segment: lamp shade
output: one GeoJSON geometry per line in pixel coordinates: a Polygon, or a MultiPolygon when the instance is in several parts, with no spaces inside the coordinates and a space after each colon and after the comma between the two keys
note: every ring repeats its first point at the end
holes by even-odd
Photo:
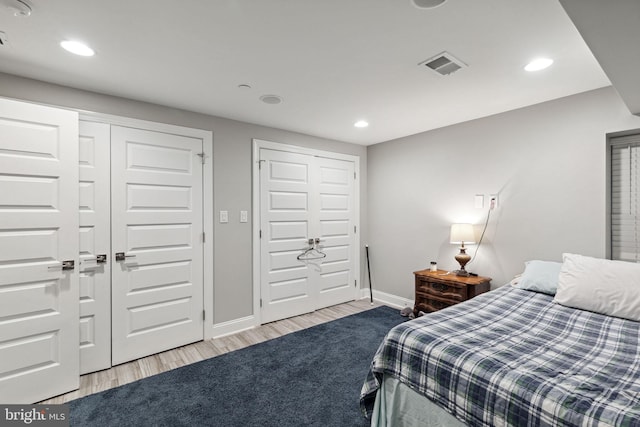
{"type": "Polygon", "coordinates": [[[475,235],[474,230],[472,224],[452,224],[451,228],[450,237],[450,243],[455,244],[471,244],[475,243],[475,235]]]}

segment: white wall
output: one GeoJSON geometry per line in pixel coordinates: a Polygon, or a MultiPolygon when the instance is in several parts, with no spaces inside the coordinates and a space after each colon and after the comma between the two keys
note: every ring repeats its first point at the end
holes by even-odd
{"type": "Polygon", "coordinates": [[[456,222],[472,222],[478,235],[488,210],[474,209],[474,194],[499,193],[499,208],[492,212],[484,241],[476,259],[467,270],[493,278],[493,287],[502,285],[524,269],[524,261],[532,259],[560,260],[563,251],[605,257],[606,203],[605,181],[606,133],[640,127],[640,118],[630,114],[613,88],[605,88],[368,147],[368,216],[373,288],[413,300],[413,271],[426,268],[430,260],[437,261],[440,268],[451,270],[459,267],[454,258],[457,248],[447,242],[450,224],[456,222]]]}
{"type": "MultiPolygon", "coordinates": [[[[366,231],[366,147],[285,131],[167,107],[84,91],[0,73],[0,96],[58,106],[208,130],[213,131],[214,193],[214,212],[229,210],[229,224],[215,223],[214,259],[205,262],[214,262],[214,323],[220,323],[252,315],[252,218],[246,223],[239,223],[239,210],[247,210],[251,215],[252,157],[252,139],[254,138],[353,155],[360,157],[361,230],[366,231]]],[[[366,239],[364,232],[360,238],[366,239]]]]}

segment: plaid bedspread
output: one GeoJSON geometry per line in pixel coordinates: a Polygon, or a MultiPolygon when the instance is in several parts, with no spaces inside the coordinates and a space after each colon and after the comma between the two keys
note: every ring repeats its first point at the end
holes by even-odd
{"type": "Polygon", "coordinates": [[[640,426],[640,323],[569,308],[553,303],[551,296],[505,286],[468,301],[399,325],[390,331],[377,351],[361,393],[360,404],[365,416],[370,417],[377,390],[384,374],[390,374],[438,404],[460,420],[472,426],[640,426]]]}

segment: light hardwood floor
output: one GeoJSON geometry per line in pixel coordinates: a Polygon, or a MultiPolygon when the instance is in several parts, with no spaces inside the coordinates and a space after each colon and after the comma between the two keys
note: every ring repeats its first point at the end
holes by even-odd
{"type": "Polygon", "coordinates": [[[80,376],[80,389],[42,402],[44,404],[60,404],[84,396],[112,388],[173,369],[256,344],[313,326],[374,308],[381,305],[375,302],[373,307],[368,299],[359,300],[326,308],[307,314],[266,324],[255,328],[224,337],[199,342],[146,357],[101,371],[80,376]]]}

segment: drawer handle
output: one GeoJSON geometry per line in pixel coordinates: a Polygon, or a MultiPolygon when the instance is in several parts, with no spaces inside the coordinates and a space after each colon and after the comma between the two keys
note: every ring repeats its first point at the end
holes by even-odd
{"type": "Polygon", "coordinates": [[[440,309],[447,307],[450,304],[445,303],[441,301],[432,301],[432,305],[437,308],[440,309]]]}
{"type": "Polygon", "coordinates": [[[437,283],[433,283],[432,286],[433,289],[440,292],[446,291],[449,287],[446,285],[441,284],[437,283]]]}

